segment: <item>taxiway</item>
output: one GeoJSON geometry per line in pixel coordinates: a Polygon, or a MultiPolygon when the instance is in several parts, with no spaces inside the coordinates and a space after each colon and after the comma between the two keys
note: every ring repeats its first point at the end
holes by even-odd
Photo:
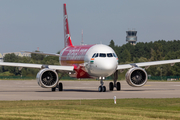
{"type": "Polygon", "coordinates": [[[98,87],[101,83],[98,81],[62,81],[63,85],[64,91],[58,92],[60,91],[52,92],[51,93],[51,89],[47,88],[42,88],[37,84],[36,80],[0,80],[0,100],[6,100],[10,101],[17,100],[65,100],[86,99],[112,99],[115,95],[117,99],[126,98],[180,98],[180,82],[147,82],[146,86],[140,87],[132,87],[127,84],[126,81],[120,81],[121,83],[121,91],[109,91],[109,82],[111,81],[105,81],[104,84],[106,87],[107,91],[105,92],[98,92],[98,87]]]}

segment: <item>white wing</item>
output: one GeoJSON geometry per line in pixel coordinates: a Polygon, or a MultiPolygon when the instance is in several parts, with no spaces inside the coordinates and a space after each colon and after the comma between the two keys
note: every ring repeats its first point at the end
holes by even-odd
{"type": "Polygon", "coordinates": [[[39,69],[44,68],[48,68],[61,71],[73,71],[74,70],[74,66],[63,66],[53,65],[49,65],[35,64],[23,63],[19,63],[5,62],[0,62],[0,66],[7,66],[20,67],[35,68],[41,68],[39,69]]]}
{"type": "Polygon", "coordinates": [[[141,67],[148,66],[146,67],[154,65],[168,64],[172,64],[180,62],[180,59],[175,59],[173,60],[168,60],[156,61],[148,62],[136,63],[128,64],[118,65],[117,70],[126,69],[131,68],[135,66],[136,68],[136,66],[141,67]]]}

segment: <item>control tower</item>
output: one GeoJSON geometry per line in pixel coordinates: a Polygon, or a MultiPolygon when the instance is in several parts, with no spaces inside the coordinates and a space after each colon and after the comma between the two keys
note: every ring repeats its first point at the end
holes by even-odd
{"type": "Polygon", "coordinates": [[[137,38],[136,33],[137,35],[137,31],[133,30],[128,30],[127,32],[126,30],[127,36],[126,37],[126,41],[133,45],[136,45],[137,38]]]}

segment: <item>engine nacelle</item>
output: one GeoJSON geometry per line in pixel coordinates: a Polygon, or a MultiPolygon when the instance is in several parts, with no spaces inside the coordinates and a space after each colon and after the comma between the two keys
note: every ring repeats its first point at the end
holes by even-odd
{"type": "Polygon", "coordinates": [[[126,80],[129,85],[135,87],[140,87],[146,84],[147,80],[147,74],[145,70],[141,68],[137,67],[136,67],[129,69],[127,73],[126,74],[126,80]]]}
{"type": "Polygon", "coordinates": [[[45,69],[40,70],[37,75],[36,77],[37,79],[38,85],[44,88],[51,88],[56,87],[56,86],[58,83],[58,75],[56,71],[52,69],[45,68],[45,69]]]}

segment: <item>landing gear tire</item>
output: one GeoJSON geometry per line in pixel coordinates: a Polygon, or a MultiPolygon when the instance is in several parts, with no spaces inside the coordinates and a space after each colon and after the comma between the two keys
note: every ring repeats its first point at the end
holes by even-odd
{"type": "Polygon", "coordinates": [[[56,89],[56,87],[52,88],[51,87],[51,91],[53,91],[53,93],[56,89]]]}
{"type": "Polygon", "coordinates": [[[109,90],[112,91],[113,91],[113,89],[114,87],[112,82],[110,82],[109,85],[109,90]]]}
{"type": "Polygon", "coordinates": [[[102,92],[102,86],[99,86],[98,91],[101,92],[102,92]]]}
{"type": "Polygon", "coordinates": [[[106,92],[106,87],[104,86],[99,86],[98,91],[101,92],[106,92]]]}
{"type": "Polygon", "coordinates": [[[63,91],[63,84],[60,82],[58,87],[59,91],[63,91]]]}
{"type": "Polygon", "coordinates": [[[101,87],[104,89],[101,91],[106,92],[106,87],[105,86],[101,87]]]}
{"type": "Polygon", "coordinates": [[[117,82],[117,91],[120,91],[121,90],[121,86],[120,82],[117,82]]]}

